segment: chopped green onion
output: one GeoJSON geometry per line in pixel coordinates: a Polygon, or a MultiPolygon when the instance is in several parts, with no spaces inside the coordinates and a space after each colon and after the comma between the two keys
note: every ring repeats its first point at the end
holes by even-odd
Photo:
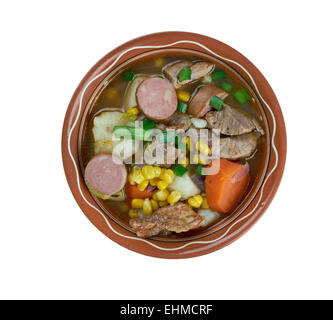
{"type": "Polygon", "coordinates": [[[175,142],[175,139],[176,135],[175,131],[165,131],[160,133],[159,138],[160,143],[164,143],[175,142]]]}
{"type": "Polygon", "coordinates": [[[216,96],[213,96],[210,100],[209,105],[213,107],[214,108],[219,111],[222,110],[222,105],[223,107],[224,100],[216,96]]]}
{"type": "Polygon", "coordinates": [[[196,169],[195,172],[198,176],[204,176],[203,172],[202,171],[202,166],[203,165],[199,164],[196,169]]]}
{"type": "Polygon", "coordinates": [[[180,140],[178,139],[180,139],[178,135],[176,135],[175,138],[175,147],[178,149],[184,149],[182,150],[186,149],[186,143],[178,141],[180,140]]]}
{"type": "Polygon", "coordinates": [[[249,101],[251,98],[251,97],[247,91],[243,88],[238,89],[233,95],[240,105],[242,105],[249,101]]]}
{"type": "Polygon", "coordinates": [[[191,68],[187,67],[182,69],[181,70],[178,75],[178,78],[179,82],[182,82],[186,80],[191,80],[191,68]]]}
{"type": "Polygon", "coordinates": [[[212,73],[212,80],[215,82],[221,80],[225,78],[225,71],[223,70],[219,70],[212,73]]]}
{"type": "Polygon", "coordinates": [[[128,71],[123,75],[123,79],[128,82],[130,82],[134,77],[134,73],[130,71],[128,71]]]}
{"type": "Polygon", "coordinates": [[[144,130],[148,130],[152,129],[156,127],[156,125],[153,121],[149,119],[145,119],[143,122],[143,128],[144,130]]]}
{"type": "Polygon", "coordinates": [[[181,101],[178,101],[177,111],[181,112],[182,113],[186,113],[188,105],[185,103],[181,101]]]}
{"type": "Polygon", "coordinates": [[[233,87],[231,84],[225,81],[223,81],[221,85],[221,87],[224,91],[228,92],[232,92],[231,91],[233,87]]]}
{"type": "Polygon", "coordinates": [[[147,141],[151,141],[151,139],[149,131],[147,132],[142,128],[138,127],[124,126],[115,126],[114,128],[114,132],[115,136],[119,138],[130,139],[147,141]]]}
{"type": "Polygon", "coordinates": [[[175,175],[180,177],[184,175],[188,170],[188,169],[181,165],[178,164],[176,165],[172,168],[172,170],[175,174],[175,175]]]}

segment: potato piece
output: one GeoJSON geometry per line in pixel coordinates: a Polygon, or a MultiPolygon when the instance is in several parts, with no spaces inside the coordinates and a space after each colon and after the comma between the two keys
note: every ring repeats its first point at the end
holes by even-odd
{"type": "Polygon", "coordinates": [[[204,227],[212,224],[218,220],[220,216],[220,213],[213,211],[209,209],[201,209],[197,211],[201,216],[206,218],[205,222],[200,226],[204,227]]]}
{"type": "Polygon", "coordinates": [[[125,111],[126,111],[131,108],[137,106],[136,93],[136,91],[141,82],[150,77],[143,75],[138,75],[131,81],[126,90],[124,98],[124,107],[125,111]]]}
{"type": "Polygon", "coordinates": [[[116,155],[123,160],[125,160],[132,156],[134,154],[139,150],[139,141],[130,139],[124,139],[120,141],[113,141],[113,149],[112,154],[116,155]]]}
{"type": "Polygon", "coordinates": [[[94,142],[94,152],[95,154],[102,153],[112,153],[113,147],[112,141],[106,140],[99,140],[94,142]]]}
{"type": "Polygon", "coordinates": [[[137,106],[136,95],[136,91],[138,87],[141,83],[144,80],[148,78],[148,76],[142,75],[138,75],[140,76],[136,76],[130,83],[127,88],[124,98],[124,107],[125,111],[126,111],[131,108],[137,106]]]}
{"type": "Polygon", "coordinates": [[[104,140],[108,141],[112,141],[112,132],[115,125],[127,125],[129,120],[123,119],[120,118],[125,114],[123,112],[117,111],[106,111],[104,112],[94,118],[94,125],[92,131],[93,131],[94,139],[95,141],[104,140]]]}
{"type": "Polygon", "coordinates": [[[188,172],[186,172],[183,176],[179,177],[180,176],[175,176],[173,182],[167,187],[171,190],[176,190],[180,192],[181,194],[181,200],[185,200],[201,192],[197,185],[193,182],[188,172]]]}

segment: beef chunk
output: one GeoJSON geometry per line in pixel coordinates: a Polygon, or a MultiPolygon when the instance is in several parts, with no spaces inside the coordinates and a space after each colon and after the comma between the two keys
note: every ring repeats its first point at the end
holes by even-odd
{"type": "Polygon", "coordinates": [[[178,203],[176,204],[161,208],[156,211],[151,215],[140,218],[130,219],[130,225],[136,233],[138,237],[145,238],[150,237],[156,235],[162,231],[170,231],[178,233],[188,231],[199,227],[205,222],[205,218],[200,216],[198,213],[191,209],[189,205],[182,203],[178,203]]]}
{"type": "Polygon", "coordinates": [[[219,157],[227,159],[232,160],[248,157],[254,152],[257,146],[257,137],[255,133],[248,133],[242,135],[224,138],[220,139],[220,152],[219,157]]]}
{"type": "Polygon", "coordinates": [[[206,114],[206,118],[209,128],[221,130],[221,133],[227,135],[239,135],[251,132],[256,130],[263,135],[264,131],[259,124],[255,119],[251,118],[235,108],[224,103],[223,109],[220,111],[211,111],[206,114]]]}
{"type": "Polygon", "coordinates": [[[144,159],[143,159],[145,164],[154,165],[158,165],[158,166],[167,168],[171,166],[176,162],[177,158],[181,155],[183,151],[179,149],[175,148],[174,144],[173,142],[165,143],[161,143],[157,137],[156,139],[147,146],[144,151],[144,159]]]}
{"type": "Polygon", "coordinates": [[[164,131],[167,129],[172,129],[176,130],[180,129],[185,131],[191,126],[191,122],[190,117],[186,114],[175,112],[172,116],[165,120],[157,122],[157,128],[160,129],[164,131]]]}
{"type": "Polygon", "coordinates": [[[198,61],[193,63],[184,59],[183,61],[177,62],[166,67],[163,71],[164,75],[168,78],[176,89],[178,89],[185,85],[209,74],[214,68],[214,64],[208,62],[202,61],[198,61]],[[191,67],[191,79],[180,82],[178,81],[178,77],[179,73],[182,69],[187,67],[191,67]]]}

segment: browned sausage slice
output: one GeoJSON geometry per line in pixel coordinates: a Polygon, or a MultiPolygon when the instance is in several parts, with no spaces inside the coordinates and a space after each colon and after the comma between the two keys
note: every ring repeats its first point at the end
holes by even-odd
{"type": "Polygon", "coordinates": [[[190,103],[188,109],[188,113],[194,116],[195,117],[202,117],[208,112],[213,108],[209,104],[211,97],[216,96],[222,99],[225,99],[228,95],[228,93],[221,89],[215,86],[211,85],[207,85],[207,86],[200,87],[198,91],[193,98],[190,103]]]}
{"type": "Polygon", "coordinates": [[[145,80],[140,84],[136,92],[136,96],[138,104],[141,110],[148,118],[156,120],[161,120],[169,118],[177,109],[177,97],[176,92],[174,88],[170,82],[166,79],[158,77],[153,77],[145,80]]]}
{"type": "Polygon", "coordinates": [[[120,191],[124,186],[126,182],[127,174],[126,168],[121,159],[113,155],[109,154],[98,154],[91,159],[85,169],[85,180],[89,188],[93,188],[99,193],[106,195],[112,195],[120,191]]]}

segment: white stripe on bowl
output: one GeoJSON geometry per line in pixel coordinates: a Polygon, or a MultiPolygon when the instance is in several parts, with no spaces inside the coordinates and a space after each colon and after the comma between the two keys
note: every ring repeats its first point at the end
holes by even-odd
{"type": "Polygon", "coordinates": [[[113,62],[109,67],[89,81],[83,90],[81,94],[78,112],[75,120],[68,137],[68,151],[73,163],[75,169],[78,188],[82,197],[87,204],[98,212],[102,216],[110,230],[119,236],[132,240],[144,242],[158,249],[166,251],[174,251],[179,250],[194,244],[208,244],[216,242],[226,236],[235,225],[251,216],[255,211],[259,205],[262,198],[264,188],[268,179],[276,169],[278,164],[278,152],[275,145],[276,123],[275,117],[273,112],[266,101],[262,97],[252,76],[242,65],[237,62],[219,55],[200,43],[188,40],[181,40],[169,44],[157,46],[138,46],[130,48],[122,52],[113,62]],[[190,241],[187,243],[178,247],[172,248],[165,248],[157,245],[148,240],[136,237],[124,235],[114,229],[102,211],[88,201],[85,197],[82,191],[79,179],[79,170],[71,151],[70,144],[72,134],[77,124],[81,112],[83,96],[91,83],[109,71],[119,60],[122,56],[131,51],[138,49],[159,49],[173,46],[182,43],[188,43],[196,45],[204,49],[220,59],[234,64],[241,68],[249,77],[255,89],[257,94],[271,114],[273,121],[273,129],[271,141],[272,146],[275,153],[276,161],[274,166],[265,179],[261,187],[260,195],[258,201],[253,209],[246,215],[241,218],[234,221],[224,233],[215,239],[203,241],[190,241]]]}

